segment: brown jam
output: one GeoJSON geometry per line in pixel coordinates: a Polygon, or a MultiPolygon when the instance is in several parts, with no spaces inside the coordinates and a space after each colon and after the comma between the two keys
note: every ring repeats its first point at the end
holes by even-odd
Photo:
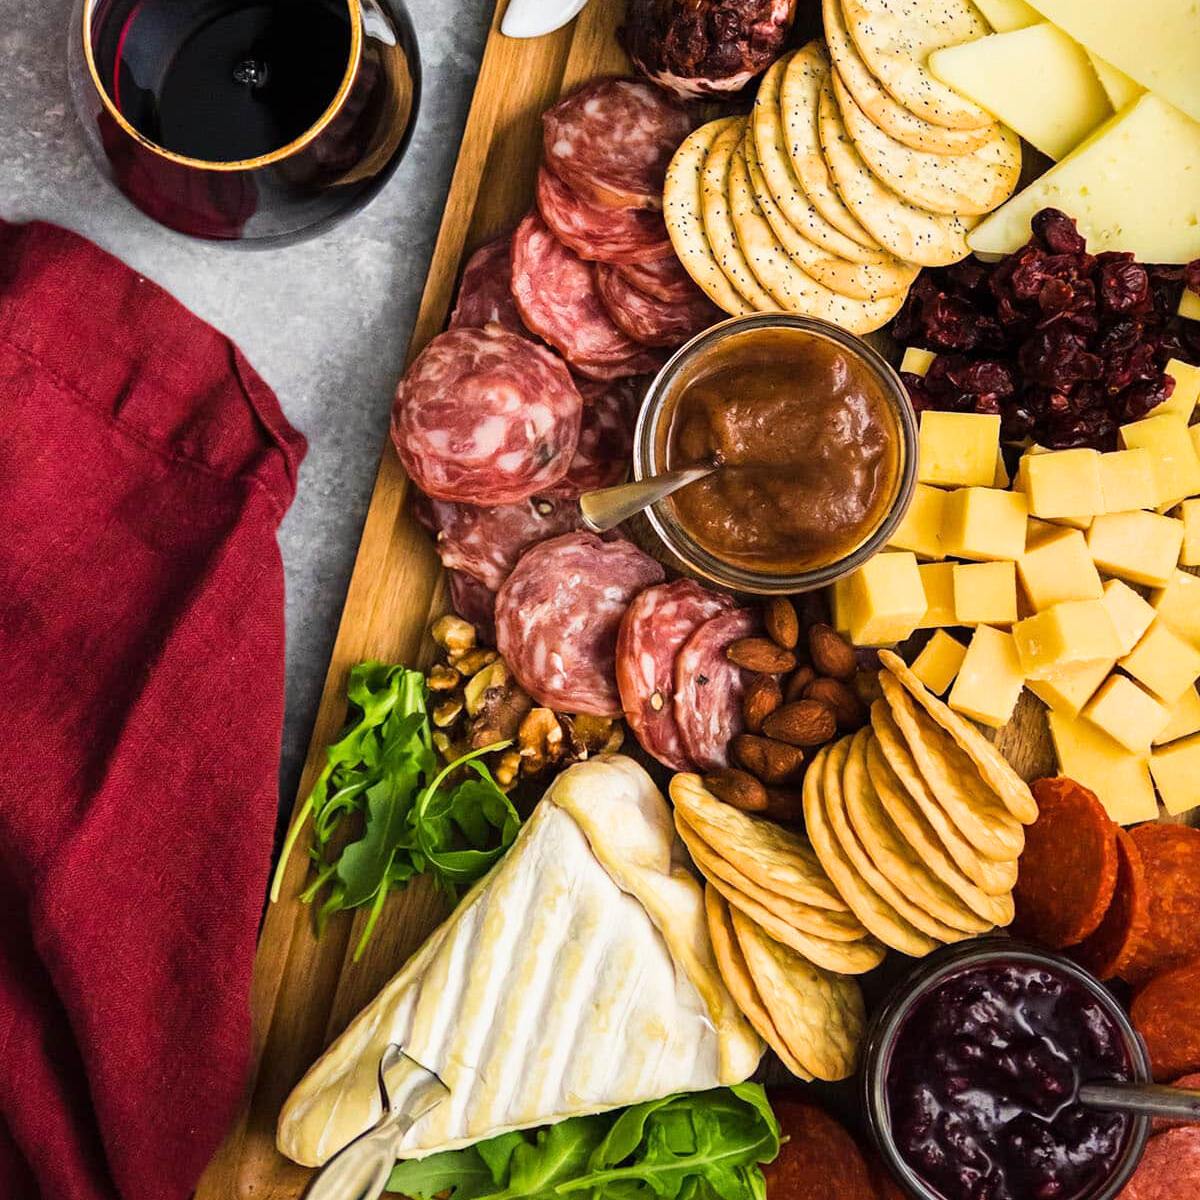
{"type": "Polygon", "coordinates": [[[670,469],[717,461],[723,469],[681,490],[666,502],[683,530],[704,549],[726,564],[761,574],[789,575],[816,569],[841,560],[863,543],[885,518],[895,498],[902,450],[898,420],[883,384],[865,363],[831,340],[803,330],[783,328],[749,331],[715,346],[666,401],[657,456],[670,469]]]}

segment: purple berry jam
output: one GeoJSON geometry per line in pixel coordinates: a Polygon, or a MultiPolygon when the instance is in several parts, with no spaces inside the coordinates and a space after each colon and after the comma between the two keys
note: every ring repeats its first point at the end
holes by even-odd
{"type": "Polygon", "coordinates": [[[1127,1115],[1090,1110],[1076,1102],[1078,1085],[1087,1081],[1132,1079],[1132,1063],[1120,1029],[1104,1006],[1077,980],[1039,965],[1012,962],[971,967],[947,977],[916,1003],[899,1029],[887,1070],[886,1102],[896,1148],[912,1170],[945,1200],[1081,1200],[1112,1174],[1131,1128],[1127,1115]]]}

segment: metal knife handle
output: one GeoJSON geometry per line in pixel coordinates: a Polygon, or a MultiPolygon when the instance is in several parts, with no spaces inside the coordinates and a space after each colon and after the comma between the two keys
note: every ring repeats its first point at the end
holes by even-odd
{"type": "Polygon", "coordinates": [[[1153,1084],[1117,1084],[1088,1083],[1080,1085],[1079,1100],[1088,1107],[1127,1112],[1133,1114],[1195,1122],[1200,1122],[1200,1090],[1185,1089],[1153,1084]]]}
{"type": "Polygon", "coordinates": [[[399,1144],[410,1122],[399,1124],[389,1119],[385,1124],[378,1125],[349,1144],[324,1166],[305,1193],[305,1200],[377,1200],[383,1194],[388,1178],[395,1163],[399,1144]]]}
{"type": "Polygon", "coordinates": [[[631,482],[585,493],[579,499],[583,524],[594,533],[605,532],[684,487],[705,477],[717,469],[717,465],[700,465],[668,472],[643,480],[631,482]]]}

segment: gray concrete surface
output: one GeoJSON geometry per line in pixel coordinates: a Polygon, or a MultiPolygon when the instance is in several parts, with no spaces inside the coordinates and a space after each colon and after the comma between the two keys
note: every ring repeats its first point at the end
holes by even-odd
{"type": "Polygon", "coordinates": [[[290,808],[388,422],[390,401],[419,300],[492,11],[491,0],[407,0],[420,45],[424,74],[424,96],[411,148],[391,182],[366,210],[318,240],[275,251],[244,253],[179,237],[154,225],[101,179],[88,156],[68,95],[64,61],[71,0],[0,0],[0,215],[9,220],[48,219],[81,232],[159,283],[238,342],[279,395],[285,413],[310,441],[296,501],[279,535],[287,576],[287,710],[281,778],[282,804],[290,808]]]}

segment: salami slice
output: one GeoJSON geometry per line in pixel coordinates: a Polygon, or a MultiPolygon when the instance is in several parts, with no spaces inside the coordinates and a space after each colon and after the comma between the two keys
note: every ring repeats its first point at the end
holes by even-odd
{"type": "Polygon", "coordinates": [[[459,328],[437,335],[415,360],[399,387],[392,416],[392,438],[405,469],[421,489],[434,498],[482,505],[511,504],[548,489],[565,477],[578,444],[583,401],[568,371],[556,354],[493,324],[483,329],[459,328]]]}
{"type": "Polygon", "coordinates": [[[1100,924],[1095,931],[1067,953],[1103,981],[1120,975],[1131,963],[1150,924],[1149,895],[1145,872],[1137,846],[1125,829],[1118,827],[1115,832],[1118,861],[1118,871],[1113,898],[1100,924]]]}
{"type": "Polygon", "coordinates": [[[613,263],[635,263],[659,259],[673,251],[661,213],[650,209],[618,208],[598,205],[575,192],[552,172],[543,167],[539,169],[537,184],[537,205],[542,218],[557,237],[584,259],[613,263]]]}
{"type": "Polygon", "coordinates": [[[659,357],[628,337],[611,320],[598,294],[593,267],[556,238],[536,212],[528,214],[514,233],[512,255],[514,301],[528,328],[558,349],[576,370],[592,378],[609,379],[655,371],[660,363],[659,357]]]}
{"type": "Polygon", "coordinates": [[[535,543],[583,527],[578,505],[570,499],[538,496],[514,504],[485,507],[440,501],[431,501],[431,521],[440,558],[445,568],[467,573],[493,592],[498,590],[511,572],[522,552],[535,543]]]}
{"type": "Polygon", "coordinates": [[[727,745],[743,728],[741,700],[744,688],[743,671],[726,659],[725,650],[736,639],[758,633],[760,622],[755,613],[745,609],[736,609],[714,617],[697,628],[676,655],[674,713],[687,754],[702,773],[728,767],[727,745]]]}
{"type": "Polygon", "coordinates": [[[1200,956],[1200,886],[1200,829],[1177,825],[1143,824],[1134,828],[1130,834],[1142,858],[1149,895],[1149,924],[1129,963],[1122,971],[1122,978],[1136,985],[1162,970],[1200,956]]]}
{"type": "Polygon", "coordinates": [[[584,398],[584,409],[578,447],[566,477],[549,492],[547,496],[576,498],[584,492],[622,483],[627,477],[631,463],[634,432],[642,391],[641,380],[634,378],[625,378],[609,383],[581,380],[578,386],[584,398]]]}
{"type": "Polygon", "coordinates": [[[697,768],[686,751],[674,710],[676,655],[699,626],[733,607],[731,599],[684,578],[646,589],[632,601],[622,621],[617,644],[616,671],[622,706],[628,724],[645,751],[674,771],[692,771],[697,768]]]}
{"type": "Polygon", "coordinates": [[[666,168],[674,151],[693,128],[688,110],[664,91],[645,82],[610,77],[591,80],[552,106],[543,115],[544,157],[546,165],[575,191],[602,205],[660,209],[666,168]]]}
{"type": "Polygon", "coordinates": [[[457,302],[449,322],[449,328],[484,326],[493,322],[512,333],[525,334],[526,330],[512,296],[511,233],[482,246],[474,252],[465,266],[459,288],[457,302]]]}
{"type": "Polygon", "coordinates": [[[1163,1083],[1200,1069],[1200,957],[1156,976],[1136,994],[1130,1009],[1131,1020],[1144,1041],[1150,1057],[1154,1080],[1163,1083]]]}
{"type": "Polygon", "coordinates": [[[448,576],[452,609],[462,618],[475,626],[480,641],[487,645],[495,645],[495,624],[494,620],[495,594],[472,576],[460,571],[449,571],[448,576]]]}
{"type": "Polygon", "coordinates": [[[673,253],[667,257],[644,263],[619,264],[615,267],[618,273],[641,292],[669,303],[687,301],[696,289],[696,284],[673,253]]]}
{"type": "Polygon", "coordinates": [[[697,333],[722,319],[723,315],[697,287],[687,300],[666,302],[641,291],[609,265],[597,264],[595,268],[598,293],[611,319],[629,337],[645,345],[674,348],[681,345],[697,333]]]}
{"type": "Polygon", "coordinates": [[[541,543],[526,551],[498,594],[496,612],[497,648],[522,687],[541,704],[560,712],[619,717],[622,711],[615,669],[616,645],[620,623],[631,600],[642,590],[663,580],[663,567],[625,539],[605,541],[590,533],[570,533],[541,543]]]}

